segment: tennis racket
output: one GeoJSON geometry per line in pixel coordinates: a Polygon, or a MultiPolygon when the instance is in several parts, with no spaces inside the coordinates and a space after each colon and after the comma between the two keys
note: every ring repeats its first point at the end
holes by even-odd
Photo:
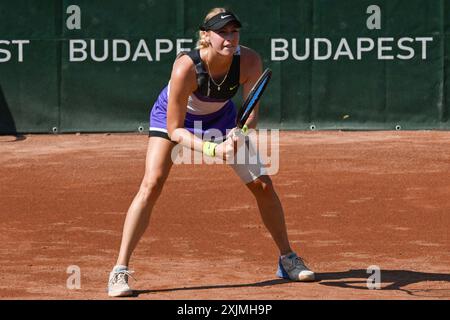
{"type": "Polygon", "coordinates": [[[241,131],[244,135],[248,132],[248,128],[245,124],[249,116],[254,109],[261,97],[265,89],[271,78],[272,72],[268,67],[260,77],[251,90],[247,98],[241,107],[238,113],[237,118],[237,127],[241,129],[241,131]]]}

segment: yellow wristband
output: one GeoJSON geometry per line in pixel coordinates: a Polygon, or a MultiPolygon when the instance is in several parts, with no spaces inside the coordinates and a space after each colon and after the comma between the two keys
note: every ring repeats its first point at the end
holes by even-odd
{"type": "Polygon", "coordinates": [[[215,143],[206,141],[206,142],[203,143],[203,153],[211,157],[214,157],[215,155],[215,147],[218,145],[215,143]]]}
{"type": "Polygon", "coordinates": [[[247,125],[244,125],[241,130],[244,135],[247,135],[249,129],[247,125]]]}

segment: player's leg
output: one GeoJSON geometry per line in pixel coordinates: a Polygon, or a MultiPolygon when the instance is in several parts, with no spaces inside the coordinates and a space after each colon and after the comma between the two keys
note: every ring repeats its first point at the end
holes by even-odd
{"type": "Polygon", "coordinates": [[[292,252],[289,242],[282,205],[277,194],[274,189],[272,182],[269,176],[263,175],[251,182],[246,184],[247,187],[255,197],[264,224],[270,233],[280,251],[281,256],[292,252]]]}
{"type": "Polygon", "coordinates": [[[262,219],[266,227],[280,250],[280,255],[277,273],[279,277],[296,281],[310,281],[314,280],[315,275],[305,264],[301,258],[291,249],[288,238],[283,209],[270,177],[266,175],[263,175],[246,184],[248,188],[255,196],[262,219]]]}
{"type": "Polygon", "coordinates": [[[135,248],[140,238],[148,227],[149,222],[152,209],[162,191],[164,183],[168,176],[172,165],[171,152],[174,145],[171,141],[158,137],[150,137],[147,150],[145,174],[138,192],[134,198],[128,210],[125,221],[119,255],[116,264],[128,266],[131,255],[135,248]]]}
{"type": "Polygon", "coordinates": [[[108,294],[115,297],[132,295],[132,291],[128,285],[128,278],[131,274],[128,268],[130,258],[140,239],[144,233],[148,226],[152,209],[162,191],[164,183],[168,177],[172,164],[171,153],[174,145],[170,140],[159,137],[149,137],[148,150],[147,149],[145,174],[139,189],[130,206],[127,213],[123,229],[121,245],[119,254],[116,265],[110,275],[108,289],[108,294]]]}
{"type": "Polygon", "coordinates": [[[279,198],[274,188],[272,181],[268,175],[252,142],[250,140],[249,143],[245,143],[245,153],[249,155],[249,160],[251,155],[256,155],[256,162],[248,161],[248,163],[236,164],[231,165],[237,174],[245,184],[255,197],[264,224],[271,235],[280,251],[277,275],[280,277],[296,281],[310,281],[314,280],[314,273],[308,269],[303,261],[291,248],[289,243],[283,208],[279,198]]]}
{"type": "Polygon", "coordinates": [[[263,222],[270,233],[280,251],[281,256],[292,252],[288,239],[283,209],[277,194],[274,189],[271,179],[267,174],[261,159],[255,147],[254,141],[249,138],[238,144],[238,153],[234,162],[231,166],[235,172],[245,184],[255,197],[263,222]]]}

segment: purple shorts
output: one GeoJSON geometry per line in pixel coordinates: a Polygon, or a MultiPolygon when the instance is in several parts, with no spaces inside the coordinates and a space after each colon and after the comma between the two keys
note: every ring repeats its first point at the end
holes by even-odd
{"type": "MultiPolygon", "coordinates": [[[[215,112],[204,115],[194,115],[186,112],[185,123],[185,128],[189,131],[205,140],[214,140],[219,143],[225,139],[228,130],[234,128],[236,125],[237,112],[233,102],[230,99],[222,108],[215,112]],[[201,129],[198,128],[201,122],[201,129]],[[217,137],[220,133],[221,137],[217,137]]],[[[168,87],[165,87],[160,94],[151,111],[150,116],[150,125],[149,136],[155,136],[164,138],[170,141],[167,131],[167,116],[168,94],[168,87]]],[[[250,183],[262,175],[268,174],[267,173],[258,155],[256,163],[236,164],[231,164],[232,168],[245,184],[250,183]]],[[[250,154],[255,153],[254,148],[251,143],[245,143],[246,150],[246,154],[250,154]]]]}
{"type": "MultiPolygon", "coordinates": [[[[215,139],[220,139],[226,136],[226,131],[236,127],[236,119],[237,115],[235,105],[230,99],[222,108],[215,112],[204,115],[194,115],[187,112],[185,118],[185,128],[192,133],[200,137],[207,135],[209,137],[214,136],[215,139]],[[215,137],[211,130],[213,129],[220,131],[223,137],[215,137]]],[[[156,101],[150,113],[150,121],[149,136],[159,136],[170,140],[167,134],[167,117],[168,95],[168,87],[166,86],[161,92],[156,101]]]]}

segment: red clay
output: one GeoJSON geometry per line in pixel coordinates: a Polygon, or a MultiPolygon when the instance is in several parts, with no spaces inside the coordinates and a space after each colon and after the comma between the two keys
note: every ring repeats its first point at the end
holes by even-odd
{"type": "MultiPolygon", "coordinates": [[[[450,132],[430,131],[402,132],[281,132],[280,173],[272,177],[284,207],[292,245],[317,274],[318,281],[311,283],[291,283],[276,279],[277,250],[262,224],[254,199],[230,168],[222,165],[175,165],[152,215],[150,227],[133,255],[131,267],[136,273],[137,282],[130,281],[140,299],[450,299],[450,244],[449,240],[450,210],[450,132]],[[381,267],[381,290],[370,290],[366,287],[367,269],[371,264],[381,267]]],[[[0,299],[107,299],[106,288],[109,272],[117,256],[125,214],[138,188],[144,171],[147,137],[142,134],[83,135],[31,135],[17,141],[10,137],[0,137],[0,266],[0,299]],[[66,287],[67,267],[75,264],[81,268],[81,290],[71,290],[66,287]]]]}

